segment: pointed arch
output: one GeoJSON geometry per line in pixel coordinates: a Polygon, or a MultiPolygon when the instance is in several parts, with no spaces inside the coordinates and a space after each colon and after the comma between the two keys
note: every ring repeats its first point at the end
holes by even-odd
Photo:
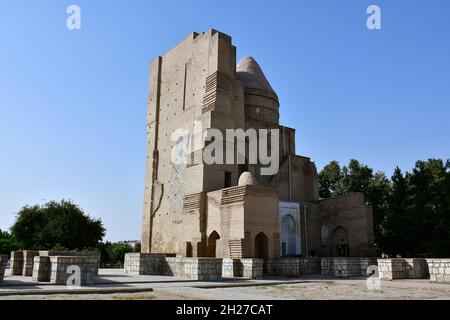
{"type": "Polygon", "coordinates": [[[216,230],[212,231],[208,238],[207,244],[208,252],[208,257],[213,257],[214,259],[217,255],[216,254],[216,243],[220,238],[220,236],[216,230]]]}
{"type": "Polygon", "coordinates": [[[255,258],[265,259],[264,260],[268,259],[269,254],[268,249],[268,245],[269,241],[267,236],[266,236],[264,232],[260,232],[255,238],[255,244],[254,249],[255,247],[255,258]]]}

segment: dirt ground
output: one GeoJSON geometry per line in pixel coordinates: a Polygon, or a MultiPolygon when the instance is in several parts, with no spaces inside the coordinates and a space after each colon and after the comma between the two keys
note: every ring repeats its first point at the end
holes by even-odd
{"type": "Polygon", "coordinates": [[[157,288],[152,291],[142,293],[92,294],[69,294],[20,296],[20,295],[0,297],[0,299],[31,300],[189,300],[193,299],[236,300],[242,299],[249,300],[275,300],[279,299],[310,300],[428,300],[441,299],[450,300],[450,284],[438,284],[425,281],[408,281],[382,282],[381,290],[369,290],[364,280],[338,280],[334,281],[315,281],[293,284],[269,285],[226,288],[199,288],[191,287],[157,288]]]}

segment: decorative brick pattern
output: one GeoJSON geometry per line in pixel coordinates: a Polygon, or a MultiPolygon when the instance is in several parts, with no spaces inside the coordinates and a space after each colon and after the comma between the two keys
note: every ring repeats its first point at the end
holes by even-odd
{"type": "Polygon", "coordinates": [[[0,283],[3,282],[4,277],[7,263],[8,261],[8,256],[6,255],[0,255],[0,283]]]}
{"type": "Polygon", "coordinates": [[[243,202],[247,193],[247,186],[238,186],[229,188],[222,190],[222,195],[221,204],[224,205],[239,202],[243,202]]]}
{"type": "Polygon", "coordinates": [[[205,93],[203,99],[203,114],[209,111],[214,110],[217,100],[217,94],[219,90],[226,92],[230,91],[232,86],[232,82],[231,77],[227,75],[217,71],[206,78],[205,85],[205,93]]]}
{"type": "Polygon", "coordinates": [[[205,198],[205,194],[202,192],[203,193],[198,193],[184,196],[183,211],[184,214],[195,214],[200,212],[200,209],[205,198]]]}
{"type": "Polygon", "coordinates": [[[430,276],[430,280],[434,282],[450,282],[450,259],[426,259],[428,266],[430,276]]]}

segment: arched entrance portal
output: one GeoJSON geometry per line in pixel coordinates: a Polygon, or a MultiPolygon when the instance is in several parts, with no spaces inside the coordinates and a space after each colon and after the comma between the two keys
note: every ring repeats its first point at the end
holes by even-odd
{"type": "Polygon", "coordinates": [[[268,253],[268,237],[262,232],[255,237],[255,258],[265,259],[264,260],[268,259],[269,254],[268,253]]]}
{"type": "Polygon", "coordinates": [[[289,215],[284,216],[282,220],[281,228],[282,242],[282,256],[292,256],[296,255],[297,249],[297,238],[295,220],[292,215],[288,214],[289,215]]]}
{"type": "Polygon", "coordinates": [[[331,252],[332,256],[339,257],[349,257],[350,253],[349,250],[348,233],[346,229],[341,226],[338,226],[333,232],[331,236],[331,252]]]}
{"type": "Polygon", "coordinates": [[[209,235],[207,244],[208,252],[208,257],[216,258],[216,241],[221,238],[220,237],[218,233],[215,230],[209,235]]]}

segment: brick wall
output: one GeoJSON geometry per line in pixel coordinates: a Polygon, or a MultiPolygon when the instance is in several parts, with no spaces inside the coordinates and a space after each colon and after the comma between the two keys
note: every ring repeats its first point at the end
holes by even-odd
{"type": "Polygon", "coordinates": [[[350,277],[361,276],[361,258],[321,258],[321,275],[331,275],[337,277],[350,277]]]}
{"type": "Polygon", "coordinates": [[[165,257],[163,264],[163,274],[166,275],[186,278],[194,280],[201,280],[205,281],[212,280],[220,280],[222,277],[222,259],[208,258],[192,258],[170,257],[165,257]]]}
{"type": "Polygon", "coordinates": [[[222,269],[222,276],[231,278],[234,277],[242,277],[243,272],[242,271],[242,264],[240,259],[233,259],[225,258],[224,260],[223,258],[222,269]]]}
{"type": "Polygon", "coordinates": [[[23,273],[23,252],[21,251],[15,251],[11,252],[11,274],[14,275],[22,275],[23,273]]]}
{"type": "Polygon", "coordinates": [[[379,278],[384,280],[405,279],[406,277],[405,259],[399,258],[394,259],[377,259],[379,271],[379,278]]]}
{"type": "Polygon", "coordinates": [[[32,281],[37,282],[49,282],[50,280],[50,270],[51,266],[50,259],[48,256],[37,256],[33,258],[35,259],[34,260],[32,277],[32,281]]]}
{"type": "Polygon", "coordinates": [[[32,276],[33,270],[34,257],[37,256],[39,256],[39,251],[31,250],[24,250],[23,253],[23,268],[22,275],[25,276],[32,276]]]}
{"type": "Polygon", "coordinates": [[[96,280],[98,273],[98,259],[91,257],[80,257],[58,256],[51,256],[50,259],[51,266],[50,267],[50,283],[57,284],[66,285],[68,278],[72,275],[68,272],[68,268],[72,266],[78,266],[80,269],[80,281],[81,285],[94,284],[96,280]]]}
{"type": "Polygon", "coordinates": [[[175,255],[162,254],[140,253],[129,253],[125,255],[124,269],[125,273],[132,275],[159,275],[163,274],[163,266],[164,258],[173,256],[175,255]]]}
{"type": "Polygon", "coordinates": [[[450,282],[450,259],[426,259],[426,261],[428,265],[430,277],[430,280],[434,282],[450,282]]]}
{"type": "Polygon", "coordinates": [[[8,261],[8,256],[6,255],[0,255],[0,282],[3,282],[5,272],[6,268],[6,265],[8,261]]]}
{"type": "Polygon", "coordinates": [[[241,259],[242,267],[242,275],[244,278],[253,279],[262,279],[263,277],[263,268],[264,260],[260,259],[247,258],[245,259],[241,259]]]}
{"type": "Polygon", "coordinates": [[[319,258],[281,258],[279,259],[273,259],[267,261],[267,270],[269,275],[289,276],[296,277],[301,275],[320,274],[321,267],[319,258]]]}
{"type": "Polygon", "coordinates": [[[125,255],[125,272],[129,274],[152,275],[165,275],[186,278],[194,280],[220,280],[222,277],[222,259],[208,258],[189,258],[175,257],[174,255],[160,254],[131,253],[125,255]]]}
{"type": "Polygon", "coordinates": [[[426,259],[420,258],[415,258],[411,259],[405,259],[405,274],[406,278],[411,279],[426,279],[430,277],[428,264],[426,259]]]}

